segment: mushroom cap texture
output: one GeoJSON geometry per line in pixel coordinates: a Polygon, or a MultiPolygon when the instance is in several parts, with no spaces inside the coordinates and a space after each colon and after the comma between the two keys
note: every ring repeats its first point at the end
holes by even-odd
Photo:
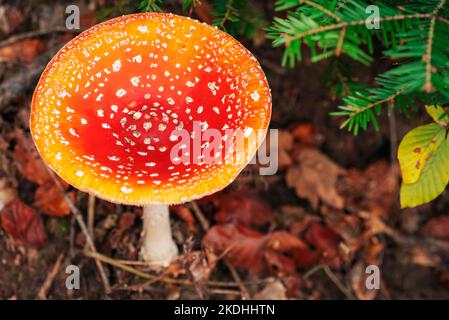
{"type": "MultiPolygon", "coordinates": [[[[171,14],[145,13],[122,16],[94,26],[67,43],[48,64],[40,79],[33,96],[30,124],[32,136],[39,152],[50,168],[71,185],[111,202],[136,205],[182,203],[219,191],[232,182],[255,154],[266,134],[271,116],[271,94],[266,78],[258,62],[248,50],[231,36],[211,26],[189,18],[171,14]],[[217,162],[201,162],[202,153],[196,155],[179,142],[182,136],[172,138],[172,133],[182,129],[191,133],[187,145],[195,145],[195,133],[206,134],[206,128],[215,129],[222,134],[220,150],[228,150],[222,146],[228,139],[226,129],[245,131],[249,128],[257,139],[241,151],[232,150],[212,155],[227,161],[217,162]],[[170,154],[176,144],[185,162],[180,162],[170,154]]],[[[205,140],[199,142],[201,153],[211,147],[205,140]]]]}

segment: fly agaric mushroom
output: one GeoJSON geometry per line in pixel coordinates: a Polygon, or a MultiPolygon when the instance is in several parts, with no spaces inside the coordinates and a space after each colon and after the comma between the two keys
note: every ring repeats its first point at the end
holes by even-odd
{"type": "Polygon", "coordinates": [[[143,235],[142,256],[148,263],[158,266],[167,266],[177,255],[177,248],[172,238],[170,227],[168,205],[183,203],[219,191],[231,183],[254,155],[266,135],[271,113],[271,95],[264,73],[254,56],[231,36],[213,27],[189,18],[168,14],[146,13],[123,16],[97,25],[79,35],[62,48],[50,62],[43,73],[33,96],[30,128],[37,149],[50,168],[66,181],[77,188],[114,203],[143,206],[143,235]],[[257,138],[256,143],[247,143],[243,151],[237,148],[223,148],[230,138],[227,130],[243,131],[246,139],[249,132],[257,138]],[[204,161],[204,152],[214,143],[202,140],[197,144],[198,135],[206,134],[210,128],[222,135],[211,158],[227,161],[204,161]],[[184,130],[190,133],[185,142],[180,144],[181,135],[175,134],[184,130]],[[189,149],[190,142],[200,150],[199,154],[189,149]],[[173,156],[173,149],[178,147],[178,156],[173,156]]]}

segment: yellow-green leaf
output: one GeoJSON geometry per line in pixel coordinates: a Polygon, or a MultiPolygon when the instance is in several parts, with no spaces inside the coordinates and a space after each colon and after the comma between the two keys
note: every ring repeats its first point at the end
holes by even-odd
{"type": "Polygon", "coordinates": [[[429,105],[425,106],[427,112],[432,118],[435,122],[445,127],[449,125],[449,117],[446,113],[446,115],[443,114],[446,112],[441,106],[437,105],[429,105]]]}
{"type": "Polygon", "coordinates": [[[441,143],[444,138],[445,134],[444,128],[437,124],[427,124],[429,125],[420,126],[412,130],[405,135],[399,146],[398,153],[398,157],[402,174],[403,183],[408,184],[417,182],[427,161],[432,155],[437,145],[441,143]]]}
{"type": "MultiPolygon", "coordinates": [[[[426,203],[434,199],[443,192],[449,181],[449,141],[446,137],[446,131],[440,126],[436,124],[421,126],[414,129],[406,135],[401,143],[401,145],[405,142],[406,149],[413,153],[413,144],[415,147],[432,144],[432,152],[426,152],[426,159],[421,158],[420,168],[421,167],[418,179],[413,183],[407,183],[404,179],[401,188],[400,195],[401,207],[412,207],[426,203]]],[[[410,164],[407,162],[406,170],[410,168],[410,164]]],[[[409,155],[409,159],[416,159],[409,155]]],[[[404,155],[404,148],[401,155],[404,155]]],[[[402,164],[400,169],[403,170],[402,164]]],[[[404,170],[402,172],[404,177],[404,170]]]]}

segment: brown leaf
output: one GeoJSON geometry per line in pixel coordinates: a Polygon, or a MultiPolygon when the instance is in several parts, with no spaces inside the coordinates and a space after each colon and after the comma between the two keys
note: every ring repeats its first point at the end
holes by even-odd
{"type": "Polygon", "coordinates": [[[259,292],[254,295],[254,299],[257,300],[286,300],[287,298],[287,294],[286,296],[287,291],[282,282],[278,280],[274,280],[274,281],[269,283],[259,292]]]}
{"type": "Polygon", "coordinates": [[[117,227],[113,230],[112,234],[109,236],[107,240],[111,248],[117,248],[118,244],[122,238],[123,234],[128,230],[134,225],[136,215],[131,212],[127,211],[123,213],[122,213],[119,218],[117,227]]]}
{"type": "Polygon", "coordinates": [[[12,183],[9,178],[4,177],[0,179],[0,210],[4,208],[4,206],[8,204],[10,202],[16,197],[16,192],[14,187],[13,189],[12,183]]]}
{"type": "Polygon", "coordinates": [[[355,212],[366,211],[373,215],[378,216],[386,217],[394,204],[397,203],[398,180],[388,162],[383,160],[371,164],[365,171],[361,171],[354,169],[348,170],[346,175],[342,176],[338,184],[338,192],[345,200],[345,206],[349,209],[355,212]]]}
{"type": "Polygon", "coordinates": [[[286,175],[286,181],[289,187],[295,188],[296,193],[299,197],[308,199],[314,209],[318,209],[319,200],[335,208],[343,209],[343,198],[337,193],[336,184],[338,176],[345,171],[319,151],[314,149],[307,148],[302,150],[297,157],[297,164],[289,168],[286,175]]]}
{"type": "Polygon", "coordinates": [[[45,164],[41,159],[37,151],[31,138],[25,135],[22,130],[16,130],[15,135],[17,142],[14,151],[14,158],[19,165],[22,175],[24,176],[29,180],[37,184],[41,185],[47,182],[52,179],[45,164]]]}
{"type": "Polygon", "coordinates": [[[328,227],[322,225],[316,222],[312,222],[309,228],[306,232],[305,237],[306,242],[314,247],[317,251],[321,253],[323,262],[331,262],[333,267],[339,267],[338,246],[339,242],[340,244],[340,239],[337,233],[328,227]]]}
{"type": "Polygon", "coordinates": [[[16,199],[4,207],[0,212],[1,225],[6,232],[11,235],[14,239],[20,243],[35,246],[43,246],[45,242],[45,233],[42,221],[34,209],[26,205],[20,200],[16,199]]]}
{"type": "MultiPolygon", "coordinates": [[[[64,216],[70,214],[70,207],[60,190],[59,186],[56,185],[45,164],[38,153],[31,138],[27,136],[20,130],[16,130],[15,135],[17,142],[14,151],[14,158],[19,165],[21,172],[24,177],[38,185],[35,196],[36,203],[35,204],[43,213],[52,216],[64,216]]],[[[63,188],[66,189],[70,186],[66,182],[57,177],[56,177],[63,188]]],[[[69,192],[69,196],[74,201],[74,194],[69,192]]]]}
{"type": "Polygon", "coordinates": [[[292,152],[293,144],[293,137],[290,132],[282,130],[279,130],[278,139],[278,165],[279,169],[287,168],[288,167],[292,165],[293,161],[291,156],[292,152]]]}
{"type": "Polygon", "coordinates": [[[449,216],[439,216],[441,217],[436,217],[431,219],[424,227],[422,231],[423,234],[431,237],[449,240],[449,216]]]}
{"type": "Polygon", "coordinates": [[[361,300],[374,300],[378,294],[379,290],[371,290],[367,289],[366,285],[366,281],[368,276],[365,272],[365,266],[363,262],[359,261],[354,266],[350,273],[350,277],[352,288],[357,298],[361,300]]]}
{"type": "Polygon", "coordinates": [[[21,12],[15,7],[7,5],[1,5],[0,8],[0,32],[1,32],[7,35],[14,31],[19,25],[23,22],[24,18],[21,12]]]}
{"type": "Polygon", "coordinates": [[[298,249],[293,252],[293,256],[295,263],[296,267],[301,270],[307,270],[313,267],[319,263],[320,262],[321,254],[317,251],[312,251],[311,249],[305,248],[300,248],[302,249],[298,249]]]}
{"type": "Polygon", "coordinates": [[[44,43],[37,39],[25,39],[27,40],[20,41],[5,47],[0,48],[0,61],[7,62],[22,62],[29,63],[33,61],[36,57],[38,55],[44,51],[46,47],[44,43]]]}
{"type": "Polygon", "coordinates": [[[292,137],[303,145],[316,148],[320,146],[324,141],[324,137],[319,131],[317,127],[312,124],[308,123],[299,124],[294,127],[292,131],[292,137]]]}
{"type": "MultiPolygon", "coordinates": [[[[62,195],[59,187],[52,181],[47,181],[46,183],[39,186],[36,191],[35,198],[35,206],[45,214],[51,216],[58,217],[65,216],[70,214],[70,207],[64,196],[62,195]]],[[[68,195],[74,202],[75,196],[73,192],[68,193],[68,195]]],[[[64,185],[65,183],[61,181],[61,184],[64,185]]]]}
{"type": "Polygon", "coordinates": [[[213,251],[217,256],[224,255],[226,260],[233,266],[256,271],[260,271],[266,267],[266,261],[265,257],[267,253],[270,254],[282,255],[283,252],[305,247],[302,241],[295,237],[290,235],[284,231],[280,231],[265,235],[250,229],[243,227],[239,227],[232,224],[218,225],[211,228],[203,239],[203,245],[213,251]]]}
{"type": "Polygon", "coordinates": [[[222,223],[232,223],[243,226],[263,226],[273,221],[274,217],[274,213],[270,206],[257,193],[250,191],[244,192],[240,191],[240,192],[236,191],[222,194],[217,198],[216,203],[218,210],[214,217],[217,222],[222,223]]]}
{"type": "Polygon", "coordinates": [[[186,223],[188,228],[190,232],[194,233],[196,232],[195,223],[195,219],[190,209],[187,207],[183,205],[176,205],[169,208],[176,214],[177,217],[186,223]]]}

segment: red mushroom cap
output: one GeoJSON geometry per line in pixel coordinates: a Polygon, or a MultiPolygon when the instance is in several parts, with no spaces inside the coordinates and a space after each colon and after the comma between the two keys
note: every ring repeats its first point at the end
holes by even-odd
{"type": "MultiPolygon", "coordinates": [[[[266,134],[271,114],[271,97],[269,87],[263,71],[253,55],[231,36],[213,27],[189,18],[168,14],[147,13],[123,16],[97,25],[79,35],[58,52],[45,69],[33,96],[30,128],[36,145],[41,155],[52,169],[65,180],[79,189],[116,203],[143,205],[153,203],[175,204],[202,197],[222,189],[231,183],[255,153],[266,134]],[[201,160],[204,155],[196,155],[180,142],[182,136],[174,136],[173,132],[188,131],[193,142],[195,133],[201,134],[212,128],[221,133],[220,150],[226,150],[223,145],[228,141],[227,130],[232,129],[247,132],[249,128],[258,140],[254,143],[248,143],[244,151],[234,149],[215,154],[215,158],[235,160],[239,158],[244,161],[225,161],[210,163],[201,160]],[[177,146],[184,161],[180,163],[171,151],[177,146]]],[[[200,147],[203,152],[210,144],[202,141],[200,147]]]]}

